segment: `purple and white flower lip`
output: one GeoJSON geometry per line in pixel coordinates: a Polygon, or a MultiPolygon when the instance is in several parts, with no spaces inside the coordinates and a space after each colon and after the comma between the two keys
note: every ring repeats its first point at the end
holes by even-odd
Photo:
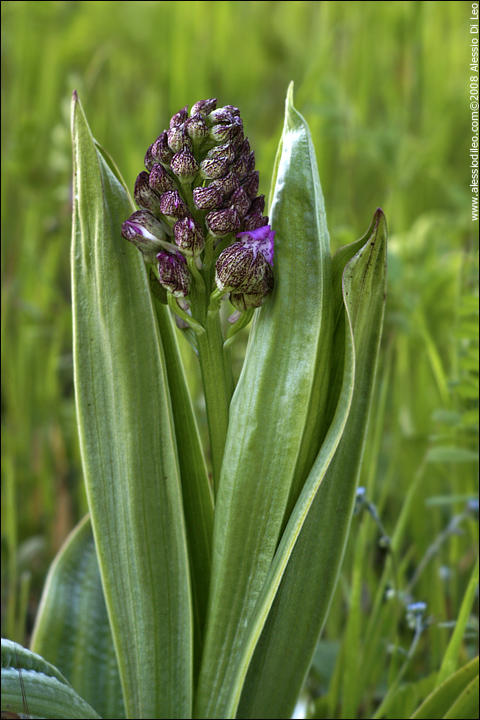
{"type": "Polygon", "coordinates": [[[254,230],[240,232],[235,237],[245,244],[251,246],[254,251],[254,253],[261,252],[269,264],[273,267],[274,247],[274,241],[275,231],[271,229],[269,225],[265,225],[254,230]]]}
{"type": "Polygon", "coordinates": [[[220,255],[216,263],[215,279],[218,290],[222,292],[245,293],[249,295],[261,296],[265,297],[272,292],[274,283],[273,270],[273,249],[275,232],[267,225],[252,231],[238,233],[236,237],[240,239],[228,246],[220,255]]]}

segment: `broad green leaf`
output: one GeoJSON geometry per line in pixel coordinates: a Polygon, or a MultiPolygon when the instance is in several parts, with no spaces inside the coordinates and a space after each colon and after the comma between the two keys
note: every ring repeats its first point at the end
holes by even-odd
{"type": "MultiPolygon", "coordinates": [[[[342,346],[339,330],[345,331],[345,352],[343,365],[343,381],[334,421],[290,519],[265,585],[265,595],[272,594],[281,577],[280,586],[248,672],[237,717],[246,718],[290,718],[292,713],[326,618],[342,561],[352,514],[370,407],[383,321],[386,275],[386,226],[383,212],[377,211],[367,235],[362,238],[363,247],[358,250],[358,243],[343,250],[340,257],[346,262],[342,275],[342,293],[345,305],[344,323],[337,319],[334,342],[335,352],[338,357],[342,346]],[[335,423],[344,430],[339,443],[335,423]],[[355,250],[359,251],[350,259],[355,250]]],[[[338,287],[335,274],[341,265],[334,263],[334,287],[338,287]]]]}
{"type": "Polygon", "coordinates": [[[1,676],[2,698],[1,702],[2,710],[17,713],[25,713],[27,709],[24,703],[20,679],[20,671],[23,684],[29,717],[62,718],[68,719],[73,718],[97,718],[101,717],[77,694],[58,670],[40,656],[20,646],[2,638],[1,644],[2,654],[2,665],[1,676]]]}
{"type": "Polygon", "coordinates": [[[465,700],[468,708],[468,699],[475,698],[475,687],[471,685],[472,681],[478,680],[479,658],[477,657],[458,670],[433,691],[420,706],[415,713],[411,716],[411,720],[439,720],[444,717],[461,718],[471,718],[478,717],[478,683],[476,689],[477,713],[469,715],[449,714],[450,709],[454,707],[456,702],[460,699],[465,690],[470,689],[467,694],[463,699],[462,704],[465,700]]]}
{"type": "Polygon", "coordinates": [[[198,673],[202,649],[210,579],[213,526],[213,494],[209,481],[195,417],[172,321],[169,309],[155,298],[154,304],[165,356],[179,455],[179,459],[190,562],[192,587],[192,599],[194,618],[195,675],[198,673]]]}
{"type": "Polygon", "coordinates": [[[437,678],[436,686],[438,686],[443,682],[456,670],[458,663],[459,655],[465,631],[476,595],[478,591],[479,573],[479,560],[477,557],[477,561],[472,573],[470,580],[465,593],[453,633],[443,659],[437,678]]]}
{"type": "Polygon", "coordinates": [[[285,123],[271,214],[271,226],[276,231],[274,264],[275,288],[271,297],[256,315],[241,376],[231,403],[229,425],[215,512],[211,593],[207,624],[207,633],[196,706],[196,717],[223,717],[230,700],[229,686],[241,646],[286,520],[286,509],[293,506],[315,458],[326,431],[324,424],[330,366],[329,350],[332,336],[331,263],[324,207],[313,146],[307,124],[294,108],[291,87],[287,97],[285,123]]]}
{"type": "Polygon", "coordinates": [[[31,649],[59,668],[81,697],[85,699],[103,718],[125,718],[125,712],[118,668],[103,592],[90,519],[87,515],[72,532],[59,552],[49,571],[37,617],[31,644],[31,649]]]}
{"type": "Polygon", "coordinates": [[[174,427],[163,351],[142,257],[135,247],[122,239],[119,226],[132,210],[127,194],[97,150],[76,94],[73,101],[74,185],[75,205],[72,256],[75,384],[78,421],[83,467],[101,576],[121,677],[127,716],[180,718],[191,716],[192,684],[192,617],[187,546],[174,427]]]}

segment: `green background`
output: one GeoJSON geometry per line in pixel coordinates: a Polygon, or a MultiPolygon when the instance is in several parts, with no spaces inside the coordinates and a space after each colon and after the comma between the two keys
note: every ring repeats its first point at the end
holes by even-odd
{"type": "MultiPolygon", "coordinates": [[[[385,211],[389,228],[389,286],[382,356],[361,481],[391,535],[403,508],[406,518],[397,558],[400,582],[405,588],[428,549],[469,498],[477,497],[478,363],[478,224],[471,221],[469,76],[470,76],[469,2],[403,2],[2,2],[2,428],[3,432],[2,521],[2,634],[22,642],[31,626],[47,566],[69,530],[86,510],[76,429],[72,372],[70,278],[71,189],[70,102],[73,89],[77,89],[94,135],[115,160],[130,188],[142,167],[145,150],[167,125],[173,112],[209,96],[240,108],[260,174],[260,191],[268,195],[273,162],[282,126],[286,90],[291,79],[295,84],[295,103],[310,125],[317,154],[333,250],[363,235],[378,205],[385,211]]],[[[426,676],[439,666],[450,632],[440,624],[455,619],[474,560],[478,527],[470,515],[461,522],[465,534],[447,538],[415,584],[414,599],[425,600],[436,624],[426,633],[413,676],[426,676]]],[[[361,573],[362,598],[357,604],[358,642],[363,642],[368,615],[386,559],[377,546],[379,532],[370,516],[355,517],[347,557],[311,682],[333,693],[342,655],[342,633],[352,601],[352,573],[361,573]]],[[[412,631],[389,620],[371,647],[378,653],[362,682],[375,689],[385,683],[385,651],[392,641],[408,647],[412,631]]],[[[200,419],[203,413],[195,362],[185,345],[184,353],[200,419]]],[[[247,333],[237,340],[235,362],[239,371],[247,333]]]]}

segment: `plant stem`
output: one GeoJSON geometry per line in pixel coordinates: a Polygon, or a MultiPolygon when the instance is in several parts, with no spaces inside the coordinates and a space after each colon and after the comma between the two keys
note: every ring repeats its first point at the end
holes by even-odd
{"type": "Polygon", "coordinates": [[[218,312],[211,312],[206,315],[205,332],[197,336],[199,359],[204,389],[211,450],[214,494],[217,492],[228,426],[229,408],[231,397],[233,393],[233,381],[231,369],[225,361],[223,346],[223,337],[218,312]]]}

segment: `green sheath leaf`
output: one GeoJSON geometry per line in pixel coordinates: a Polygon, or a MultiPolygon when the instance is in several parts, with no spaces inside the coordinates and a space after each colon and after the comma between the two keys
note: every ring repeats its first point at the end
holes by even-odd
{"type": "MultiPolygon", "coordinates": [[[[288,564],[249,669],[237,718],[290,718],[293,711],[325,620],[340,568],[349,529],[367,426],[383,320],[386,276],[386,225],[383,213],[378,209],[366,237],[341,251],[340,259],[334,262],[334,285],[337,289],[335,307],[340,307],[338,275],[342,277],[342,295],[346,311],[337,316],[334,357],[341,358],[343,341],[339,333],[345,332],[343,371],[343,382],[333,423],[292,515],[275,558],[265,591],[272,595],[279,574],[287,559],[288,564]],[[331,432],[349,404],[348,416],[340,442],[338,434],[331,432]],[[326,465],[324,455],[337,447],[331,464],[326,465]]],[[[338,397],[334,375],[332,397],[338,397]]]]}
{"type": "Polygon", "coordinates": [[[75,381],[80,444],[92,522],[104,592],[121,675],[126,710],[129,717],[183,718],[191,715],[192,687],[192,617],[188,560],[176,444],[164,356],[141,254],[121,237],[120,226],[132,209],[128,196],[97,150],[76,94],[73,100],[74,186],[75,205],[72,254],[75,381]]]}
{"type": "Polygon", "coordinates": [[[36,621],[31,645],[31,649],[59,668],[75,689],[103,718],[125,718],[125,711],[119,673],[103,592],[90,519],[87,515],[74,529],[57,555],[48,575],[36,621]]]}
{"type": "Polygon", "coordinates": [[[241,376],[231,404],[229,426],[215,512],[212,578],[206,642],[196,705],[196,717],[224,718],[231,697],[230,686],[241,647],[277,546],[288,508],[293,506],[315,458],[326,431],[324,424],[330,366],[329,349],[332,337],[331,263],[324,207],[313,146],[307,124],[293,107],[292,87],[287,98],[285,122],[270,222],[276,232],[274,261],[275,289],[272,296],[256,315],[241,376]]]}

